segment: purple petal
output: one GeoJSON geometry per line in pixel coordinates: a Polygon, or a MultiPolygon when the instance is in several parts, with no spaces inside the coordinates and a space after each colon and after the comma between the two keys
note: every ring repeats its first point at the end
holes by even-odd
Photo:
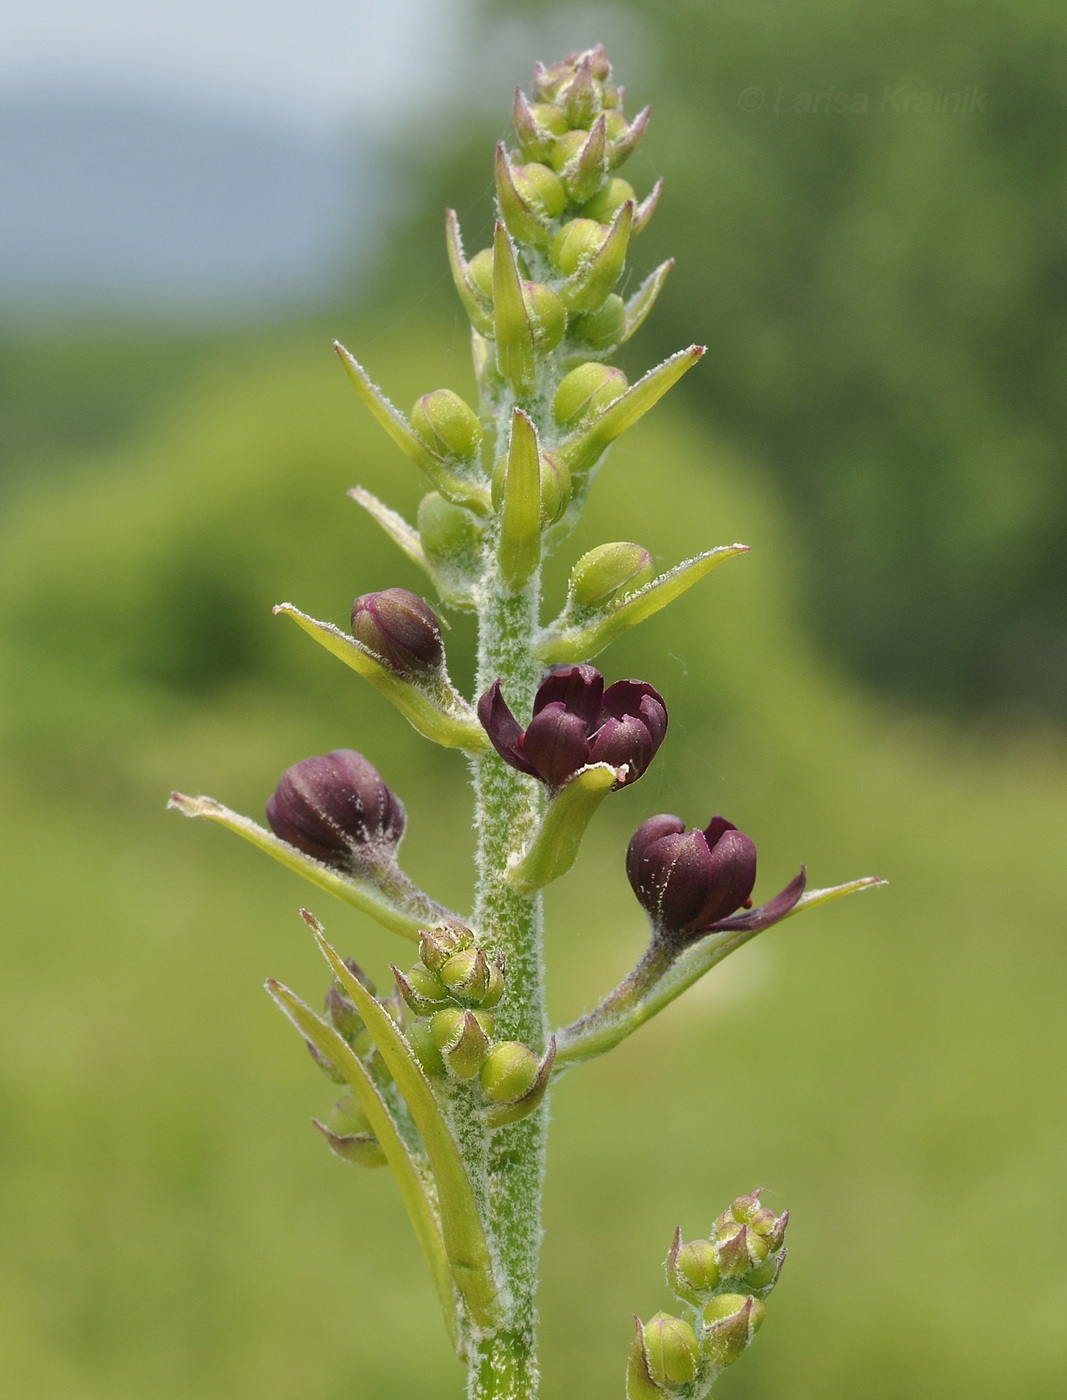
{"type": "Polygon", "coordinates": [[[647,698],[651,699],[662,713],[662,727],[666,729],[666,706],[661,696],[649,683],[632,679],[616,681],[604,692],[601,707],[604,717],[622,718],[626,715],[642,715],[642,701],[647,698]]]}
{"type": "Polygon", "coordinates": [[[644,697],[641,701],[639,709],[640,716],[646,722],[652,741],[654,755],[662,742],[667,730],[668,720],[666,707],[658,696],[651,694],[644,697]]]}
{"type": "Polygon", "coordinates": [[[537,774],[552,788],[559,788],[579,769],[590,761],[585,721],[580,715],[570,712],[561,701],[551,703],[536,713],[523,737],[522,744],[527,760],[533,764],[537,774]]]}
{"type": "Polygon", "coordinates": [[[779,921],[792,911],[802,896],[806,885],[806,867],[801,867],[800,871],[790,884],[771,900],[755,909],[721,920],[708,926],[703,932],[733,931],[750,932],[760,931],[779,921]]]}
{"type": "MultiPolygon", "coordinates": [[[[628,854],[627,873],[635,893],[657,927],[664,932],[678,932],[697,917],[706,898],[709,876],[709,853],[702,832],[667,831],[656,839],[646,842],[643,849],[635,850],[636,837],[628,854]]],[[[665,824],[676,819],[656,818],[651,821],[665,824]]]]}
{"type": "Polygon", "coordinates": [[[651,845],[665,836],[682,834],[685,829],[684,823],[676,816],[668,814],[661,814],[650,818],[640,825],[629,843],[626,858],[627,876],[635,892],[639,894],[638,879],[643,857],[651,845]]]}
{"type": "Polygon", "coordinates": [[[590,750],[589,762],[603,762],[617,768],[627,767],[628,771],[620,786],[634,782],[645,772],[654,755],[653,741],[647,726],[642,719],[631,715],[621,719],[608,719],[601,728],[590,750]]]}
{"type": "Polygon", "coordinates": [[[551,703],[560,702],[572,713],[580,715],[586,723],[589,733],[597,727],[599,711],[603,694],[603,676],[596,668],[588,664],[560,665],[552,667],[546,676],[536,694],[533,707],[534,716],[551,703]]]}
{"type": "Polygon", "coordinates": [[[498,754],[509,764],[519,771],[534,777],[539,776],[536,770],[524,756],[522,749],[522,731],[501,693],[501,683],[498,679],[479,700],[477,708],[478,717],[498,754]]]}
{"type": "Polygon", "coordinates": [[[715,815],[704,831],[710,849],[714,846],[726,831],[737,830],[736,826],[720,815],[715,815]]]}
{"type": "Polygon", "coordinates": [[[735,828],[731,827],[721,833],[710,851],[711,878],[708,885],[706,902],[693,922],[693,928],[703,928],[739,909],[750,896],[756,877],[757,854],[754,842],[746,835],[735,828]]]}

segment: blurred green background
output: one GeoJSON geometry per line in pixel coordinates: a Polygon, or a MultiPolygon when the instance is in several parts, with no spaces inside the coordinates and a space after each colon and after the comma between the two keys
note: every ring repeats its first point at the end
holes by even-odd
{"type": "MultiPolygon", "coordinates": [[[[364,415],[327,350],[335,334],[361,355],[400,405],[439,385],[471,393],[464,324],[451,302],[439,230],[443,202],[460,208],[472,250],[488,223],[489,144],[530,61],[608,36],[636,106],[652,99],[657,117],[630,175],[643,192],[661,172],[670,180],[659,215],[636,249],[635,276],[673,252],[680,260],[658,311],[625,355],[631,373],[697,338],[711,349],[683,389],[616,448],[549,580],[551,605],[576,554],[604,539],[639,539],[661,563],[737,538],[753,548],[601,658],[607,674],[648,677],[670,704],[672,735],[646,778],[602,808],[576,869],[550,892],[548,950],[553,1015],[569,1020],[623,974],[642,948],[644,922],[623,878],[621,850],[639,820],[665,809],[700,823],[721,809],[760,843],[760,893],[778,889],[805,860],[817,885],[877,872],[893,883],[768,932],[608,1059],[566,1078],[555,1097],[542,1308],[546,1397],[620,1395],[632,1315],[670,1306],[659,1268],[675,1226],[702,1234],[729,1197],[758,1183],[793,1213],[790,1262],[758,1343],[715,1392],[748,1400],[1061,1397],[1067,1356],[1067,1045],[1064,1036],[1067,596],[1064,585],[1065,12],[1047,0],[978,4],[724,3],[584,11],[500,4],[477,15],[448,110],[395,158],[409,180],[376,281],[338,292],[336,311],[189,329],[104,316],[7,334],[0,346],[3,878],[7,919],[0,957],[0,1376],[19,1400],[323,1400],[457,1397],[463,1387],[391,1179],[337,1162],[307,1124],[333,1095],[260,988],[274,974],[314,1000],[326,984],[295,909],[309,900],[337,943],[379,978],[406,947],[223,833],[162,811],[173,785],[258,815],[283,767],[345,744],[366,751],[409,806],[405,867],[447,903],[468,901],[469,805],[459,756],[430,748],[379,698],[269,611],[282,598],[341,623],[356,592],[422,580],[343,494],[359,482],[412,516],[423,485],[364,415]],[[986,97],[976,111],[881,110],[885,91],[932,95],[972,88],[986,97]],[[795,111],[829,90],[869,99],[866,113],[795,111]]],[[[457,616],[447,639],[454,676],[470,681],[473,637],[457,616]]]]}

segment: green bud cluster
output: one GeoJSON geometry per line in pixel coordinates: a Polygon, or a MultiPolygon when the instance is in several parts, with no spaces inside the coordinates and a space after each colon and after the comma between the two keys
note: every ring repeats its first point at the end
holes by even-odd
{"type": "Polygon", "coordinates": [[[436,928],[420,932],[420,960],[405,974],[393,967],[400,996],[418,1019],[408,1030],[408,1042],[427,1075],[436,1080],[446,1075],[462,1081],[478,1081],[486,1103],[486,1121],[491,1128],[525,1117],[539,1105],[547,1087],[554,1051],[552,1046],[542,1059],[520,1041],[494,1041],[495,1025],[492,1009],[500,1002],[505,986],[503,961],[477,945],[473,932],[457,920],[447,920],[436,928]]]}
{"type": "Polygon", "coordinates": [[[761,1205],[759,1190],[737,1198],[715,1222],[709,1237],[684,1243],[679,1228],[665,1265],[670,1288],[691,1310],[690,1321],[660,1312],[644,1324],[635,1318],[637,1331],[627,1368],[627,1400],[664,1400],[664,1396],[684,1400],[705,1395],[718,1373],[738,1359],[762,1324],[766,1309],[763,1299],[775,1285],[785,1257],[784,1239],[789,1213],[777,1217],[761,1205]]]}

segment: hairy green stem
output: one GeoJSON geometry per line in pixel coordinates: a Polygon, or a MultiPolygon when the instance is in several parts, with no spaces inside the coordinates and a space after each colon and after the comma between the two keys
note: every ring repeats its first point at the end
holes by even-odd
{"type": "MultiPolygon", "coordinates": [[[[473,759],[477,877],[475,924],[487,944],[505,955],[508,992],[496,1015],[499,1038],[521,1040],[540,1053],[546,1041],[541,933],[541,899],[518,893],[507,880],[508,864],[521,852],[537,828],[543,799],[537,783],[504,764],[494,752],[473,759]]],[[[540,1205],[543,1184],[546,1114],[544,1104],[529,1118],[498,1130],[492,1137],[487,1160],[488,1209],[509,1316],[504,1330],[482,1339],[471,1362],[469,1393],[478,1400],[531,1400],[536,1394],[535,1297],[541,1236],[540,1205]]],[[[486,579],[479,614],[479,693],[499,678],[518,713],[529,712],[542,666],[531,657],[531,642],[537,630],[539,593],[537,578],[518,592],[511,592],[493,570],[486,579]]]]}

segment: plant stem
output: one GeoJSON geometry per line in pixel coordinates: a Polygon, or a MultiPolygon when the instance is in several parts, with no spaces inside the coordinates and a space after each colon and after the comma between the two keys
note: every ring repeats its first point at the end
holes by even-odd
{"type": "MultiPolygon", "coordinates": [[[[503,763],[495,753],[480,756],[473,761],[477,850],[476,928],[487,944],[503,953],[506,961],[507,993],[496,1015],[498,1038],[520,1040],[541,1054],[547,1035],[544,1004],[540,899],[517,893],[506,880],[509,861],[523,849],[536,830],[543,798],[536,783],[503,763]]],[[[540,1209],[544,1173],[545,1105],[527,1119],[494,1132],[489,1148],[487,1166],[488,1211],[509,1318],[503,1330],[482,1339],[471,1362],[468,1393],[477,1400],[533,1400],[537,1387],[535,1295],[541,1234],[540,1209]]],[[[500,678],[510,701],[522,714],[529,711],[542,669],[530,653],[537,627],[539,590],[537,578],[517,593],[509,591],[490,564],[479,612],[479,694],[500,678]]]]}

